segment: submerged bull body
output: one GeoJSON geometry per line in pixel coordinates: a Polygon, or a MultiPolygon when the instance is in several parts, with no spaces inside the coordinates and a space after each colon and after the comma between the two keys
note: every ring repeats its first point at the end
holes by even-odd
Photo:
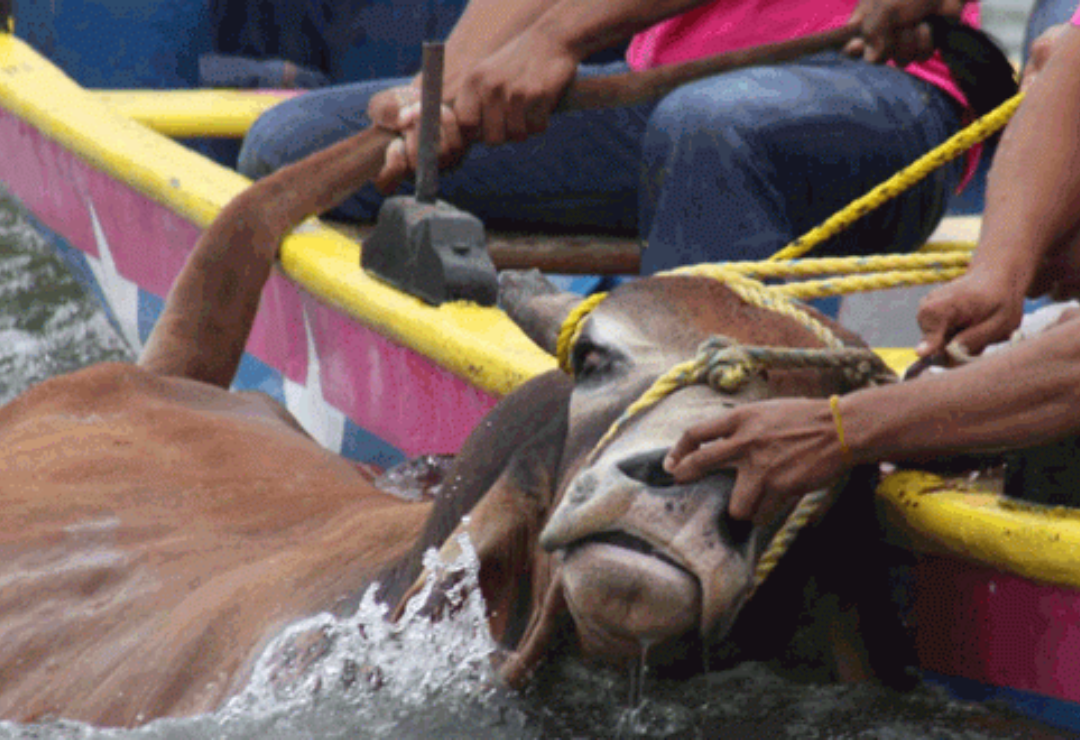
{"type": "MultiPolygon", "coordinates": [[[[816,592],[836,595],[823,635],[848,638],[861,601],[875,589],[844,572],[838,553],[873,543],[861,532],[841,544],[830,527],[846,527],[854,513],[829,514],[801,539],[809,557],[794,556],[744,608],[761,616],[737,620],[757,559],[776,527],[755,528],[726,516],[731,477],[723,473],[678,486],[660,468],[663,455],[687,425],[734,404],[777,395],[826,395],[846,390],[841,376],[820,371],[778,371],[728,396],[697,385],[680,390],[633,420],[597,450],[606,430],[657,377],[694,354],[704,338],[720,333],[747,344],[813,348],[819,342],[806,328],[767,310],[749,306],[717,281],[688,277],[655,277],[623,286],[588,317],[573,352],[574,382],[557,373],[535,378],[502,402],[464,445],[438,502],[407,502],[377,490],[350,464],[315,445],[281,406],[259,395],[228,391],[281,236],[300,220],[342,198],[364,156],[350,140],[257,183],[233,202],[202,237],[171,295],[139,366],[103,365],[45,382],[0,410],[0,635],[0,717],[22,721],[57,716],[107,725],[133,725],[161,716],[210,712],[243,686],[262,647],[290,621],[325,610],[348,611],[369,583],[380,581],[383,599],[401,605],[424,581],[420,555],[433,546],[453,556],[457,530],[467,531],[476,550],[492,634],[509,650],[502,671],[512,683],[525,679],[555,644],[615,665],[648,654],[658,663],[693,671],[709,656],[738,649],[755,658],[783,651],[804,611],[804,586],[817,577],[816,592]]],[[[571,300],[525,282],[506,292],[511,311],[530,335],[548,347],[571,300]]],[[[833,639],[835,668],[846,678],[866,675],[856,640],[833,639]]],[[[866,499],[846,507],[865,516],[866,499]]]]}

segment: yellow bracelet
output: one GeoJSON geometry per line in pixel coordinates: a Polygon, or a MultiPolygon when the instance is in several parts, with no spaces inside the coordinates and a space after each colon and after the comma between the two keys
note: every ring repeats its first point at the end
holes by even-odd
{"type": "Polygon", "coordinates": [[[852,456],[851,451],[846,442],[841,414],[839,407],[839,396],[833,394],[829,399],[829,403],[834,421],[840,447],[843,456],[847,465],[852,465],[852,456]]]}

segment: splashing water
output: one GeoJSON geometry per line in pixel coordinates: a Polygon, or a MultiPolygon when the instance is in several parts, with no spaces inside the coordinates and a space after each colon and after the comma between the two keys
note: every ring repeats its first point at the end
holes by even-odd
{"type": "Polygon", "coordinates": [[[366,592],[355,615],[339,618],[325,613],[294,623],[271,642],[257,662],[248,686],[215,714],[187,719],[163,719],[134,730],[99,729],[72,722],[57,722],[31,727],[0,723],[0,738],[57,737],[89,740],[155,738],[345,738],[367,740],[422,738],[501,738],[521,740],[540,736],[528,729],[526,712],[514,706],[515,697],[499,686],[491,660],[497,648],[490,635],[479,585],[479,561],[467,537],[460,537],[461,558],[445,565],[432,549],[423,562],[431,576],[397,622],[389,622],[387,606],[375,602],[375,585],[366,592]],[[437,582],[446,590],[439,597],[447,606],[437,620],[420,613],[437,582]]]}
{"type": "Polygon", "coordinates": [[[484,699],[495,691],[496,679],[490,665],[496,646],[489,635],[484,603],[479,588],[479,562],[467,536],[459,536],[462,554],[456,562],[444,564],[433,549],[424,556],[424,567],[430,575],[420,593],[411,599],[399,621],[391,623],[387,607],[375,601],[375,586],[366,592],[355,615],[344,620],[325,613],[295,624],[272,642],[258,663],[248,688],[224,707],[223,717],[260,717],[301,710],[324,693],[337,693],[354,704],[357,712],[373,714],[369,719],[380,720],[377,707],[384,707],[394,721],[434,704],[445,703],[447,708],[484,699]],[[451,584],[440,597],[449,605],[437,621],[421,614],[421,606],[429,601],[435,584],[451,584]]]}

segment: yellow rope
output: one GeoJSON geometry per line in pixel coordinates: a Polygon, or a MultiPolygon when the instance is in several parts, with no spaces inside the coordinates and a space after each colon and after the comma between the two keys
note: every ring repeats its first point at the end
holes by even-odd
{"type": "Polygon", "coordinates": [[[784,294],[757,281],[726,269],[726,265],[707,264],[676,268],[659,274],[665,276],[696,276],[712,278],[723,283],[748,304],[778,313],[795,321],[809,330],[829,348],[839,348],[844,346],[831,330],[804,310],[796,305],[784,294]]]}
{"type": "Polygon", "coordinates": [[[991,136],[1006,125],[1013,115],[1023,98],[1023,93],[1018,93],[996,109],[965,128],[909,166],[852,203],[769,258],[770,262],[796,259],[849,226],[864,215],[914,185],[935,170],[991,136]]]}
{"type": "Polygon", "coordinates": [[[885,272],[892,270],[929,270],[947,267],[965,267],[970,263],[971,253],[966,251],[942,252],[848,257],[814,258],[779,262],[775,261],[733,262],[724,263],[723,268],[745,276],[759,279],[804,278],[810,276],[885,272]]]}
{"type": "Polygon", "coordinates": [[[600,302],[606,298],[607,293],[596,293],[580,302],[570,313],[564,321],[557,339],[556,356],[559,366],[565,373],[572,376],[571,357],[571,351],[579,336],[584,320],[600,302]]]}
{"type": "Polygon", "coordinates": [[[588,459],[588,464],[594,460],[600,452],[618,433],[628,421],[640,413],[655,405],[678,389],[695,382],[700,370],[700,359],[696,358],[676,365],[659,378],[632,404],[624,412],[609,428],[593,448],[588,459]]]}
{"type": "Polygon", "coordinates": [[[871,350],[859,348],[819,349],[744,346],[726,337],[713,337],[702,345],[695,358],[676,365],[661,376],[632,404],[617,419],[593,448],[589,458],[590,463],[628,421],[681,388],[694,384],[706,383],[715,390],[730,394],[736,393],[754,376],[769,368],[822,368],[844,370],[853,385],[861,385],[891,376],[891,372],[882,360],[871,350]]]}
{"type": "MultiPolygon", "coordinates": [[[[940,281],[962,274],[974,245],[954,242],[924,245],[923,254],[794,261],[852,224],[857,219],[919,182],[928,174],[994,134],[1008,123],[1023,98],[1022,92],[960,132],[768,259],[772,266],[752,263],[688,266],[660,274],[702,276],[720,280],[748,304],[780,313],[807,328],[830,349],[842,349],[843,344],[828,328],[791,302],[790,297],[808,298],[940,281]],[[753,278],[801,277],[839,272],[850,273],[845,277],[767,287],[753,278]]],[[[776,566],[800,530],[817,514],[832,492],[826,489],[802,497],[757,563],[748,597],[753,594],[776,566]]],[[[697,358],[674,367],[662,376],[610,427],[589,456],[594,458],[627,421],[688,383],[700,382],[708,364],[700,352],[697,358]]],[[[556,350],[560,366],[570,373],[570,355],[585,319],[607,294],[594,294],[571,312],[560,331],[556,350]]],[[[751,357],[744,357],[725,370],[719,385],[740,384],[761,369],[761,364],[751,357]]],[[[833,396],[830,402],[842,448],[846,450],[843,429],[833,396]]]]}
{"type": "Polygon", "coordinates": [[[944,241],[940,242],[928,242],[921,246],[917,251],[924,254],[931,253],[973,252],[976,247],[975,242],[965,241],[944,241]]]}
{"type": "Polygon", "coordinates": [[[963,274],[966,268],[956,267],[937,270],[902,271],[867,275],[856,275],[817,281],[808,281],[775,286],[772,290],[790,297],[805,300],[859,292],[864,292],[909,286],[929,284],[950,280],[963,274]]]}
{"type": "Polygon", "coordinates": [[[769,546],[759,559],[752,578],[751,586],[745,598],[747,600],[751,597],[776,567],[783,556],[788,551],[796,536],[812,519],[826,503],[831,493],[831,489],[824,489],[807,494],[802,497],[781,528],[774,536],[769,546]]]}

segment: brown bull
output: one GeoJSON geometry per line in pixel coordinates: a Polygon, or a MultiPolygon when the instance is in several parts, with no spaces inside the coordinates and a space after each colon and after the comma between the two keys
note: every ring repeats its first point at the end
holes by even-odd
{"type": "MultiPolygon", "coordinates": [[[[556,373],[537,378],[503,401],[465,444],[440,503],[406,502],[377,490],[347,461],[318,447],[280,405],[261,395],[228,392],[281,237],[306,215],[324,210],[345,194],[366,154],[347,141],[257,183],[231,203],[199,241],[137,366],[106,364],[41,383],[0,411],[0,717],[22,722],[53,715],[104,725],[132,725],[161,716],[210,712],[245,684],[260,650],[291,621],[325,610],[348,611],[366,586],[380,578],[384,597],[399,604],[423,577],[419,557],[427,547],[444,545],[467,511],[493,634],[511,653],[503,672],[513,681],[527,676],[551,645],[578,645],[585,655],[616,663],[636,659],[647,646],[656,662],[697,669],[737,608],[767,532],[727,519],[730,476],[718,475],[690,485],[673,485],[659,468],[662,455],[687,425],[719,411],[722,404],[776,394],[824,395],[844,390],[840,379],[820,372],[778,372],[732,399],[698,386],[682,390],[636,420],[586,465],[586,457],[608,426],[660,373],[692,355],[703,338],[720,332],[745,343],[816,347],[809,331],[774,314],[746,305],[717,282],[689,278],[656,278],[625,285],[591,315],[574,353],[575,383],[556,373]]],[[[816,593],[836,594],[824,634],[844,677],[865,675],[855,623],[860,604],[877,586],[842,557],[854,550],[865,564],[873,539],[859,530],[841,540],[836,534],[851,517],[836,513],[806,532],[799,545],[814,557],[791,555],[754,600],[718,651],[753,657],[772,657],[785,651],[804,608],[804,587],[816,573],[816,593]]],[[[549,345],[569,299],[530,289],[526,280],[517,313],[532,336],[549,345]]],[[[851,497],[853,510],[870,505],[866,497],[851,497]]]]}

